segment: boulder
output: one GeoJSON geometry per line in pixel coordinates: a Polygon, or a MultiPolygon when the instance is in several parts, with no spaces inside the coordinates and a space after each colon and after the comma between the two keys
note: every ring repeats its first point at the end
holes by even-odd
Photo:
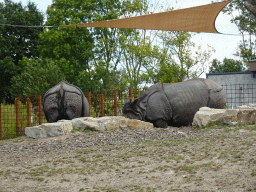
{"type": "Polygon", "coordinates": [[[36,138],[42,138],[47,137],[47,135],[44,128],[43,130],[41,127],[42,126],[35,126],[33,127],[26,127],[25,130],[25,135],[29,137],[36,138]]]}
{"type": "Polygon", "coordinates": [[[200,127],[205,126],[212,122],[220,121],[220,122],[225,124],[238,125],[236,124],[242,125],[255,124],[256,120],[256,104],[249,104],[247,105],[243,105],[236,108],[238,109],[212,109],[207,107],[203,107],[199,109],[199,111],[195,114],[192,125],[194,126],[198,126],[200,127]]]}
{"type": "Polygon", "coordinates": [[[237,118],[238,124],[243,125],[251,124],[255,124],[256,120],[256,110],[254,109],[242,109],[242,110],[240,109],[237,115],[237,118]]]}
{"type": "Polygon", "coordinates": [[[79,128],[81,132],[85,130],[83,129],[89,129],[101,131],[111,130],[119,128],[124,128],[128,127],[137,128],[153,128],[153,124],[151,123],[133,119],[128,119],[124,117],[120,116],[106,116],[104,117],[97,118],[89,117],[83,117],[70,120],[59,120],[58,122],[54,123],[48,123],[33,127],[26,127],[25,130],[25,135],[29,137],[36,138],[41,138],[48,137],[57,136],[65,134],[69,134],[73,129],[73,127],[79,128]]]}
{"type": "Polygon", "coordinates": [[[226,124],[230,124],[237,121],[237,114],[239,110],[237,109],[213,109],[206,107],[202,107],[204,108],[200,108],[198,112],[195,115],[193,121],[192,126],[200,126],[198,127],[206,126],[212,122],[215,122],[220,120],[221,122],[226,124]]]}
{"type": "Polygon", "coordinates": [[[94,118],[90,117],[78,118],[72,120],[72,125],[77,128],[81,128],[80,129],[82,132],[85,128],[90,129],[101,131],[103,131],[108,130],[108,131],[119,128],[131,127],[136,128],[140,128],[153,127],[153,124],[151,123],[146,122],[138,120],[133,119],[129,119],[121,116],[104,116],[106,117],[94,118]]]}
{"type": "Polygon", "coordinates": [[[70,133],[73,129],[71,121],[65,120],[61,120],[60,122],[54,123],[48,123],[33,127],[26,127],[25,130],[25,135],[29,137],[36,138],[43,138],[48,137],[57,136],[70,133]]]}

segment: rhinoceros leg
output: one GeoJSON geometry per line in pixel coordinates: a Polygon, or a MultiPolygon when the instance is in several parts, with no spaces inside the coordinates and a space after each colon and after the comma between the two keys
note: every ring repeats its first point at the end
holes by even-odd
{"type": "Polygon", "coordinates": [[[69,92],[65,92],[64,101],[63,99],[64,109],[64,116],[65,114],[68,118],[66,119],[72,119],[81,117],[82,111],[82,100],[81,95],[79,95],[75,93],[69,92]]]}
{"type": "Polygon", "coordinates": [[[59,108],[59,104],[58,99],[59,101],[59,97],[58,93],[54,93],[56,94],[52,94],[46,97],[46,99],[45,99],[43,108],[46,118],[47,122],[52,123],[52,122],[56,122],[58,117],[60,113],[59,108]]]}
{"type": "Polygon", "coordinates": [[[146,111],[146,118],[151,122],[153,122],[154,126],[157,127],[165,128],[168,127],[168,123],[172,116],[172,112],[171,107],[164,92],[160,91],[162,92],[157,92],[151,95],[148,100],[146,111]]]}
{"type": "Polygon", "coordinates": [[[86,98],[82,92],[83,106],[83,114],[82,115],[83,117],[87,117],[89,114],[89,104],[86,98]]]}
{"type": "Polygon", "coordinates": [[[166,120],[162,119],[158,119],[154,122],[154,126],[157,128],[167,128],[168,126],[168,122],[166,120]]]}

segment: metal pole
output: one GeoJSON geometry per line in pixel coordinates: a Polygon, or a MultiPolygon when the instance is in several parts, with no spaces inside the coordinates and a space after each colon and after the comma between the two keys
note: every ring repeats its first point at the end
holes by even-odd
{"type": "Polygon", "coordinates": [[[117,116],[117,91],[114,91],[114,116],[117,116]]]}
{"type": "Polygon", "coordinates": [[[42,123],[42,97],[40,94],[38,97],[38,103],[39,117],[39,125],[43,124],[42,123]]]}
{"type": "Polygon", "coordinates": [[[104,94],[100,94],[100,98],[101,112],[100,117],[104,117],[104,94]]]}
{"type": "Polygon", "coordinates": [[[30,105],[30,99],[27,99],[27,127],[30,127],[31,125],[31,118],[30,105]]]}
{"type": "Polygon", "coordinates": [[[20,101],[16,100],[16,135],[18,138],[19,134],[19,102],[20,101]]]}

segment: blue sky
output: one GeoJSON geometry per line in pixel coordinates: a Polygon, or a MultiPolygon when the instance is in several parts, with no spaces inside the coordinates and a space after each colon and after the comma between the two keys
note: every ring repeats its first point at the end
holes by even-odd
{"type": "MultiPolygon", "coordinates": [[[[198,45],[202,45],[203,48],[205,48],[207,44],[213,47],[216,51],[212,56],[210,60],[216,58],[222,61],[225,57],[229,58],[238,59],[240,58],[233,56],[238,46],[239,41],[242,40],[242,36],[234,36],[218,34],[201,33],[195,35],[192,40],[198,45]]],[[[169,7],[173,7],[176,9],[180,9],[198,6],[209,4],[211,4],[212,0],[151,0],[152,6],[156,6],[156,12],[160,12],[169,7]]],[[[234,34],[239,34],[238,30],[236,26],[230,22],[231,16],[224,14],[220,13],[216,20],[216,28],[219,32],[223,33],[234,34]]],[[[35,3],[41,11],[46,12],[47,8],[52,2],[52,0],[30,0],[35,3]]],[[[21,0],[22,4],[25,5],[27,4],[28,0],[21,0]]],[[[199,77],[205,78],[205,73],[199,77]]],[[[20,2],[20,0],[12,0],[15,2],[20,2]]],[[[216,3],[221,1],[215,0],[216,3]]],[[[0,2],[2,1],[4,0],[0,0],[0,2]]]]}

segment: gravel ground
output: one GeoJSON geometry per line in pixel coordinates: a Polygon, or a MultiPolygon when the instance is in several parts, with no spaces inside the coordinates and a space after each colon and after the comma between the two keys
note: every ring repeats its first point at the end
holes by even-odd
{"type": "Polygon", "coordinates": [[[207,129],[201,130],[190,127],[169,127],[165,129],[157,128],[138,129],[126,128],[103,132],[95,132],[91,131],[83,132],[78,131],[67,135],[57,137],[38,139],[32,139],[25,136],[0,142],[0,191],[116,191],[239,191],[256,191],[256,126],[240,127],[216,126],[207,129]]]}

